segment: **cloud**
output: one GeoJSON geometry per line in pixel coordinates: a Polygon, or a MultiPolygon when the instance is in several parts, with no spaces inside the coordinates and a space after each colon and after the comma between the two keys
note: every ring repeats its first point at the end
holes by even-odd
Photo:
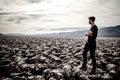
{"type": "Polygon", "coordinates": [[[46,29],[48,28],[45,29],[41,28],[36,30],[39,31],[70,31],[74,30],[72,31],[76,30],[80,30],[85,28],[77,27],[66,27],[64,28],[56,28],[52,29],[54,28],[50,29],[46,29]]]}
{"type": "Polygon", "coordinates": [[[44,33],[52,32],[67,31],[80,30],[83,28],[88,28],[89,24],[87,23],[88,19],[88,16],[94,15],[96,18],[96,25],[97,25],[101,27],[111,26],[118,25],[120,24],[120,11],[119,9],[120,5],[120,0],[111,0],[107,1],[103,0],[42,0],[42,3],[41,0],[0,0],[0,31],[7,33],[8,32],[21,32],[28,33],[26,32],[37,33],[37,32],[44,33]],[[101,5],[102,3],[102,7],[101,5]],[[51,2],[48,2],[49,1],[51,2]]]}
{"type": "Polygon", "coordinates": [[[66,28],[62,28],[52,29],[50,30],[65,30],[63,31],[70,30],[76,30],[81,28],[79,27],[64,27],[66,28]]]}

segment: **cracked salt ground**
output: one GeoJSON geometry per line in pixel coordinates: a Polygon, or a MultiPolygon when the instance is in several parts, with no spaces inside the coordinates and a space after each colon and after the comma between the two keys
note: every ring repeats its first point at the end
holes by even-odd
{"type": "Polygon", "coordinates": [[[3,36],[1,37],[0,38],[0,80],[107,80],[111,79],[118,80],[120,79],[119,74],[120,76],[120,61],[119,63],[120,57],[120,47],[119,49],[120,44],[120,40],[119,38],[115,38],[111,39],[112,38],[107,38],[107,41],[105,38],[99,39],[97,41],[97,48],[96,53],[97,67],[96,74],[92,75],[89,74],[92,68],[92,64],[89,53],[88,52],[88,57],[87,70],[81,70],[80,68],[80,64],[82,64],[82,52],[86,41],[82,38],[55,38],[27,37],[7,37],[3,36]]]}

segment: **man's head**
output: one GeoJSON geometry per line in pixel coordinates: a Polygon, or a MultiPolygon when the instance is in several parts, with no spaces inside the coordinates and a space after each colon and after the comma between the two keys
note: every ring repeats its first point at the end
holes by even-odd
{"type": "Polygon", "coordinates": [[[89,24],[94,24],[95,20],[95,17],[93,16],[89,17],[88,16],[89,22],[89,24]]]}

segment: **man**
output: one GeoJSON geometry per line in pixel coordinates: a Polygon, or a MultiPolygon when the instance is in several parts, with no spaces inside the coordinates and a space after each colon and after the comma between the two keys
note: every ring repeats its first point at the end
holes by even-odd
{"type": "Polygon", "coordinates": [[[87,19],[89,19],[89,23],[91,26],[90,30],[84,34],[87,36],[88,36],[88,40],[86,44],[85,45],[83,53],[83,62],[81,68],[82,69],[86,70],[87,68],[86,63],[87,65],[87,52],[90,51],[90,56],[92,60],[92,66],[93,64],[92,71],[91,70],[90,74],[95,74],[96,72],[96,60],[95,55],[96,43],[96,39],[98,31],[98,29],[94,22],[95,22],[95,18],[96,17],[92,16],[87,19]]]}

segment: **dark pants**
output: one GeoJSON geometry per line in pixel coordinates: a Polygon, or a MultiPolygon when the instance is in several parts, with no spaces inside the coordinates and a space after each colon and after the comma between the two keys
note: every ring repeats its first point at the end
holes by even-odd
{"type": "Polygon", "coordinates": [[[96,68],[96,63],[95,52],[96,46],[96,42],[92,43],[88,43],[88,41],[85,45],[83,53],[83,65],[86,65],[87,61],[87,52],[90,51],[90,56],[92,60],[93,70],[97,69],[96,68]]]}

